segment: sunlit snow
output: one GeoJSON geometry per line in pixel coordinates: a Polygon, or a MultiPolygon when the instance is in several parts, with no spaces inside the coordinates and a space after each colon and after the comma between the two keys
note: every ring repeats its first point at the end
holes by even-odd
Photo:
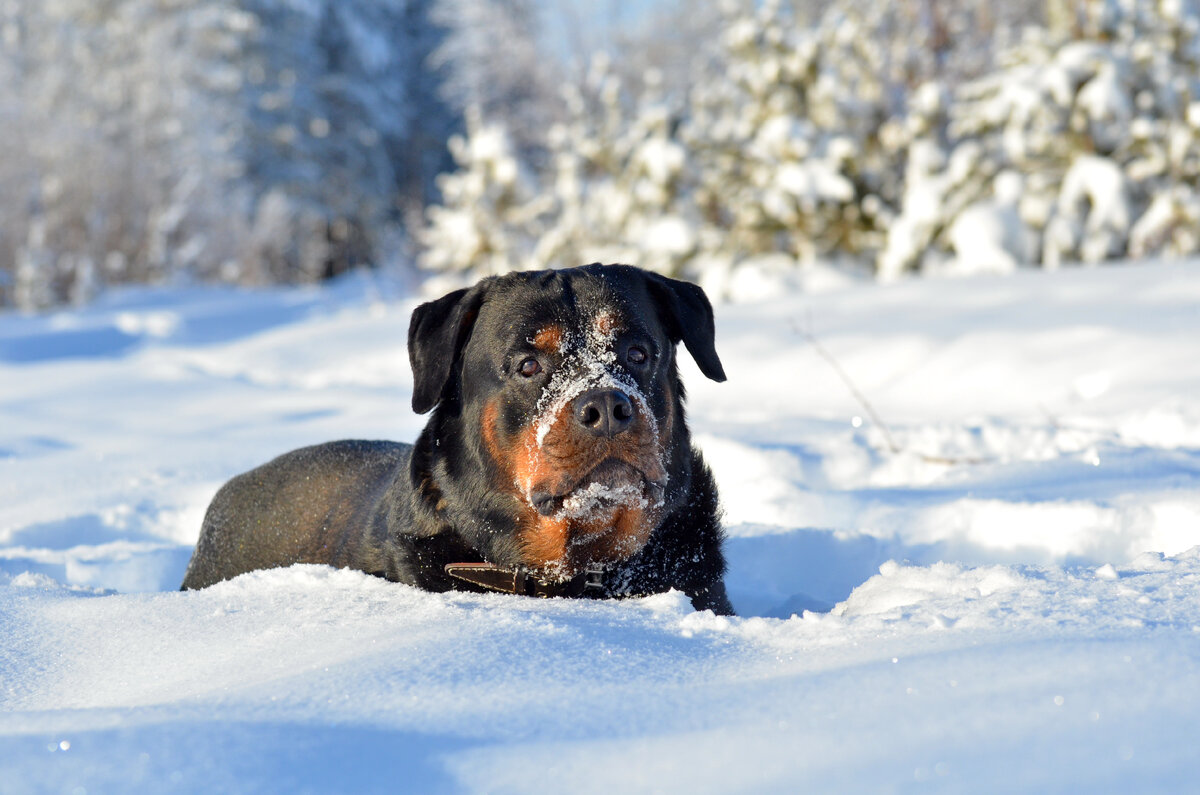
{"type": "Polygon", "coordinates": [[[874,284],[830,283],[824,292],[788,292],[766,281],[743,291],[757,300],[717,307],[718,349],[730,380],[710,383],[680,350],[691,425],[723,493],[734,619],[695,612],[679,593],[613,603],[422,592],[358,573],[311,566],[254,573],[200,592],[177,591],[206,503],[226,478],[296,446],[345,437],[413,440],[425,419],[411,414],[404,338],[414,299],[382,280],[353,276],[322,290],[137,290],[110,293],[87,309],[36,316],[0,315],[0,792],[432,791],[503,792],[897,792],[1178,792],[1193,789],[1200,773],[1193,736],[1200,691],[1200,267],[1187,263],[874,284]]]}

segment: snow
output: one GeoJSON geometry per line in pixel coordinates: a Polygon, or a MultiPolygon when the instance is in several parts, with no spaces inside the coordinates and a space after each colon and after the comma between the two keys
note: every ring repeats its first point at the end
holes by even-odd
{"type": "Polygon", "coordinates": [[[1075,161],[1064,177],[1055,217],[1048,226],[1044,257],[1047,267],[1054,267],[1077,246],[1083,261],[1092,263],[1100,262],[1124,247],[1132,216],[1126,178],[1117,165],[1108,159],[1092,156],[1082,156],[1075,161]]]}
{"type": "Polygon", "coordinates": [[[997,176],[994,187],[995,195],[993,199],[978,202],[966,208],[951,224],[948,235],[957,260],[949,271],[957,274],[982,273],[1010,273],[1030,259],[1032,235],[1020,217],[1018,204],[1023,188],[1023,179],[1015,172],[1006,172],[997,176]]]}
{"type": "Polygon", "coordinates": [[[411,384],[403,344],[413,299],[387,281],[354,275],[321,290],[130,289],[68,313],[0,316],[0,784],[2,792],[689,791],[1177,792],[1192,789],[1200,770],[1192,736],[1200,700],[1200,321],[1200,262],[875,283],[836,282],[816,294],[761,288],[750,301],[717,307],[718,348],[730,380],[709,383],[681,353],[691,426],[720,483],[729,534],[729,590],[740,617],[696,613],[680,593],[620,602],[521,599],[502,595],[428,594],[357,573],[312,566],[252,573],[200,592],[176,592],[209,498],[227,477],[296,446],[342,437],[413,439],[424,421],[406,410],[411,384]]]}

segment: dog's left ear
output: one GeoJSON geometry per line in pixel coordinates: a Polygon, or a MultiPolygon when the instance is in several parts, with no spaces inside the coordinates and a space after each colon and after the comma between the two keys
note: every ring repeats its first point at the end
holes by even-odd
{"type": "Polygon", "coordinates": [[[720,383],[727,379],[715,348],[715,325],[712,307],[704,291],[698,286],[692,283],[647,273],[648,287],[658,306],[672,343],[683,342],[705,376],[720,383]]]}
{"type": "Polygon", "coordinates": [[[474,287],[456,290],[438,299],[418,306],[413,312],[408,333],[408,349],[414,380],[412,403],[413,410],[419,414],[427,413],[438,404],[474,325],[485,289],[481,284],[474,287]]]}

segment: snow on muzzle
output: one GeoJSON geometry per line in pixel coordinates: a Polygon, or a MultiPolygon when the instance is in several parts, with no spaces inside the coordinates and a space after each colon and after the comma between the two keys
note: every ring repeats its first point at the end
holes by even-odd
{"type": "Polygon", "coordinates": [[[661,506],[668,479],[658,424],[646,398],[634,380],[616,368],[611,335],[592,334],[587,342],[569,355],[547,385],[539,401],[531,436],[526,451],[528,465],[518,478],[517,487],[540,515],[575,520],[585,519],[618,506],[645,509],[661,506]]]}

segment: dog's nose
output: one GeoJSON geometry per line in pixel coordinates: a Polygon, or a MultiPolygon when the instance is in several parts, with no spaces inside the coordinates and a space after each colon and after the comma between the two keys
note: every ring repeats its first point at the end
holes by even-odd
{"type": "Polygon", "coordinates": [[[574,415],[577,423],[592,434],[610,438],[629,429],[633,423],[635,415],[634,407],[628,395],[617,389],[592,389],[578,396],[574,403],[574,415]]]}

